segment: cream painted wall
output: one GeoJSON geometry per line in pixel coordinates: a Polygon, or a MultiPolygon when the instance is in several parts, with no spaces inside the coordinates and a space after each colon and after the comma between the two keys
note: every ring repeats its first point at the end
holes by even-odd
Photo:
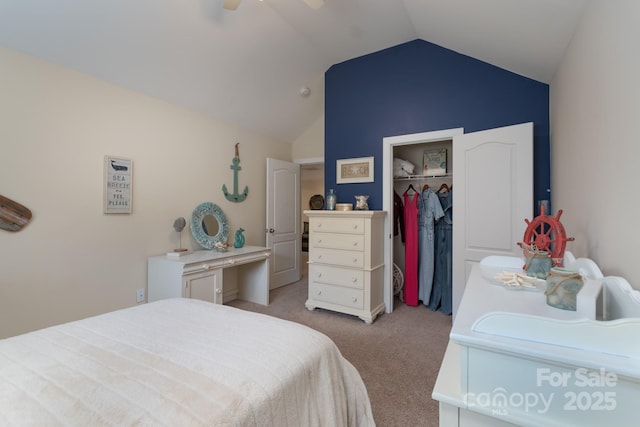
{"type": "MultiPolygon", "coordinates": [[[[16,52],[0,48],[0,193],[30,208],[34,215],[31,223],[19,233],[0,231],[0,338],[63,322],[134,305],[136,288],[146,288],[146,258],[179,246],[178,237],[172,226],[175,217],[184,216],[188,220],[194,207],[205,200],[217,203],[228,217],[232,234],[240,226],[244,227],[247,244],[264,245],[266,156],[291,161],[291,146],[140,94],[16,52]],[[133,159],[133,213],[129,215],[103,215],[103,163],[105,154],[133,159]],[[233,177],[230,167],[236,141],[240,143],[240,186],[249,185],[249,196],[245,202],[237,204],[226,201],[221,190],[223,184],[232,189],[233,177]]],[[[183,246],[198,249],[187,227],[183,233],[183,246]]]]}
{"type": "Polygon", "coordinates": [[[636,0],[596,0],[588,7],[550,87],[551,101],[552,206],[554,210],[564,209],[562,220],[568,234],[576,239],[567,246],[576,256],[589,257],[599,264],[605,275],[623,276],[636,288],[640,289],[640,271],[638,267],[638,244],[640,240],[638,221],[640,202],[638,195],[640,147],[640,56],[637,51],[640,38],[640,3],[636,0]]]}
{"type": "Polygon", "coordinates": [[[292,156],[293,160],[312,159],[324,158],[324,114],[318,118],[310,128],[295,141],[292,144],[292,156]]]}

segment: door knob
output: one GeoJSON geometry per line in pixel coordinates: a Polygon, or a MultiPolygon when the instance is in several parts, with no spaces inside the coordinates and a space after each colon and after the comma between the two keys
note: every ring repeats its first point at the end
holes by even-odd
{"type": "Polygon", "coordinates": [[[276,231],[272,228],[270,228],[266,230],[267,232],[272,234],[276,231]]]}

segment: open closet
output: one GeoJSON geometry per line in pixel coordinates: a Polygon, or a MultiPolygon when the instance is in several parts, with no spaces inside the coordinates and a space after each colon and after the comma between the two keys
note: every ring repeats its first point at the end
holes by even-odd
{"type": "MultiPolygon", "coordinates": [[[[533,217],[533,122],[468,133],[461,128],[394,136],[383,138],[383,210],[392,213],[394,206],[394,192],[401,196],[411,184],[416,190],[422,190],[426,184],[436,192],[446,183],[452,193],[452,276],[451,293],[452,315],[455,317],[472,266],[488,255],[521,256],[521,249],[517,243],[521,240],[526,226],[525,219],[533,217]],[[402,179],[394,178],[393,157],[405,156],[412,158],[415,165],[412,175],[423,175],[424,150],[447,147],[446,175],[428,176],[413,176],[402,179]]],[[[394,297],[394,264],[404,268],[404,247],[398,244],[399,237],[394,236],[393,215],[388,215],[385,224],[385,278],[384,292],[385,310],[388,314],[393,311],[394,297]]]]}
{"type": "Polygon", "coordinates": [[[402,291],[394,290],[405,304],[415,306],[422,304],[432,310],[438,310],[446,314],[451,314],[452,276],[452,203],[453,189],[452,139],[417,143],[393,147],[394,168],[393,173],[394,206],[393,229],[393,267],[401,271],[404,282],[402,291]]]}

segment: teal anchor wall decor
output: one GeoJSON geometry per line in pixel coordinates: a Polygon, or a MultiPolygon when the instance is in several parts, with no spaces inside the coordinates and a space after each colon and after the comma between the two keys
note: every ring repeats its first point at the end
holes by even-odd
{"type": "Polygon", "coordinates": [[[248,194],[248,186],[245,186],[243,193],[239,194],[238,191],[238,171],[242,170],[239,164],[240,161],[239,156],[239,149],[238,147],[239,143],[235,143],[235,156],[232,160],[232,164],[230,167],[234,172],[234,193],[230,194],[227,189],[225,184],[223,184],[222,190],[225,196],[229,201],[236,202],[240,202],[244,201],[248,194]]]}

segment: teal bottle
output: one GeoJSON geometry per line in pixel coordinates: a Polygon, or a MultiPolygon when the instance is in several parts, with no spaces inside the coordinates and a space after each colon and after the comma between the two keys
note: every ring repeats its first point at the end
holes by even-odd
{"type": "Polygon", "coordinates": [[[335,210],[336,208],[336,194],[333,189],[330,189],[328,194],[327,195],[326,202],[327,210],[335,210]]]}

